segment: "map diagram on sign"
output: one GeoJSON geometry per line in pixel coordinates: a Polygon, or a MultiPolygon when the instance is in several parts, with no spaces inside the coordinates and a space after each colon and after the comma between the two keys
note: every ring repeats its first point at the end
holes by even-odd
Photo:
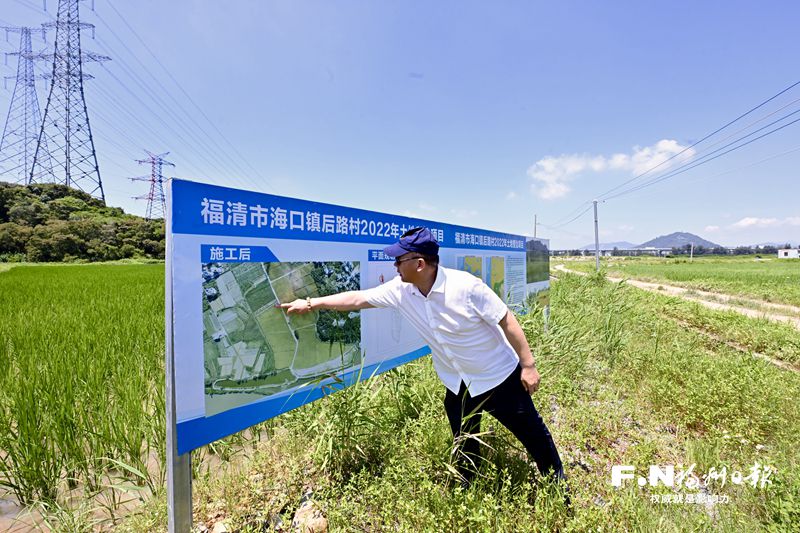
{"type": "Polygon", "coordinates": [[[299,315],[288,315],[279,305],[300,298],[324,296],[344,291],[360,289],[360,262],[260,262],[228,263],[203,263],[203,332],[206,417],[214,414],[326,378],[332,374],[360,364],[361,325],[359,312],[344,313],[326,310],[299,315]]]}
{"type": "Polygon", "coordinates": [[[457,259],[457,266],[458,270],[465,271],[474,275],[477,277],[482,279],[483,275],[483,257],[479,256],[459,256],[457,259]]]}
{"type": "Polygon", "coordinates": [[[501,256],[493,256],[487,259],[487,269],[485,283],[504,301],[506,301],[505,288],[505,258],[501,256]]]}

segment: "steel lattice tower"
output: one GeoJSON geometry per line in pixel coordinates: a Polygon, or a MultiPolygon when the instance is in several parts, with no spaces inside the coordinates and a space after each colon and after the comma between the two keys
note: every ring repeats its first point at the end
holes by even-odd
{"type": "MultiPolygon", "coordinates": [[[[105,56],[81,53],[80,31],[94,25],[79,22],[79,0],[59,0],[57,21],[43,24],[43,28],[55,28],[56,33],[52,65],[51,84],[42,122],[29,181],[34,182],[42,177],[100,197],[104,202],[104,193],[85,100],[83,82],[83,62],[87,60],[108,60],[105,56]],[[52,159],[52,171],[48,179],[44,160],[52,159]]],[[[36,59],[42,55],[31,54],[36,59]]]]}
{"type": "MultiPolygon", "coordinates": [[[[36,78],[33,67],[31,31],[41,31],[44,40],[44,28],[34,30],[28,27],[3,27],[7,38],[9,33],[20,33],[20,43],[18,52],[5,55],[17,55],[18,59],[14,90],[0,143],[0,177],[9,182],[28,184],[31,180],[34,156],[42,123],[40,110],[35,85],[36,78]]],[[[52,175],[52,163],[44,152],[40,166],[45,175],[52,175]]],[[[5,77],[4,82],[11,78],[5,77]]]]}
{"type": "Polygon", "coordinates": [[[143,200],[148,200],[146,218],[151,220],[165,217],[166,210],[163,184],[162,165],[176,166],[174,164],[162,158],[170,153],[168,152],[156,155],[146,150],[149,158],[135,161],[141,164],[151,164],[151,175],[129,178],[133,181],[146,181],[150,183],[149,193],[144,195],[133,197],[134,199],[143,200]]]}

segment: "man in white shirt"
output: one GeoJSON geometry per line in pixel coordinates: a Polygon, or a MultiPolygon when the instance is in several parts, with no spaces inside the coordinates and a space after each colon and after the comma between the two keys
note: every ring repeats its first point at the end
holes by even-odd
{"type": "Polygon", "coordinates": [[[537,390],[540,380],[529,345],[520,325],[504,303],[483,281],[471,274],[439,266],[438,244],[427,228],[415,228],[402,235],[398,243],[383,249],[386,254],[397,259],[395,263],[399,276],[386,283],[368,290],[346,292],[318,298],[299,299],[281,306],[289,313],[303,313],[318,309],[349,311],[370,308],[394,307],[410,322],[431,348],[434,368],[447,389],[444,404],[454,437],[463,442],[460,448],[459,471],[467,483],[474,477],[480,457],[480,442],[475,438],[457,438],[479,433],[482,412],[489,412],[518,438],[535,461],[540,472],[564,481],[563,467],[551,435],[535,408],[530,395],[537,390]]]}

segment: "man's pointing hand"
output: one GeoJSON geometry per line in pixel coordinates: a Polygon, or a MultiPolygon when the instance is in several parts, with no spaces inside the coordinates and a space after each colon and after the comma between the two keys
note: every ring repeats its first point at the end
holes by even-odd
{"type": "Polygon", "coordinates": [[[312,310],[309,300],[305,299],[297,299],[290,303],[280,304],[280,308],[284,309],[289,314],[297,313],[302,314],[309,312],[312,310]]]}

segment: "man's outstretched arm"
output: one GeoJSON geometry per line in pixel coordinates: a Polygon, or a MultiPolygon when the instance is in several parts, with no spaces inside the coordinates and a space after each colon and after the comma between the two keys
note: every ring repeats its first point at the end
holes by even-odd
{"type": "Polygon", "coordinates": [[[281,304],[280,307],[286,310],[288,314],[297,313],[302,314],[315,310],[326,309],[340,311],[351,311],[375,307],[368,303],[364,295],[364,291],[349,291],[328,296],[294,300],[293,302],[281,304]]]}
{"type": "Polygon", "coordinates": [[[506,315],[499,323],[500,326],[509,342],[519,357],[522,370],[521,379],[522,385],[530,395],[537,390],[539,386],[540,377],[535,365],[534,359],[523,330],[512,312],[508,311],[506,315]]]}

